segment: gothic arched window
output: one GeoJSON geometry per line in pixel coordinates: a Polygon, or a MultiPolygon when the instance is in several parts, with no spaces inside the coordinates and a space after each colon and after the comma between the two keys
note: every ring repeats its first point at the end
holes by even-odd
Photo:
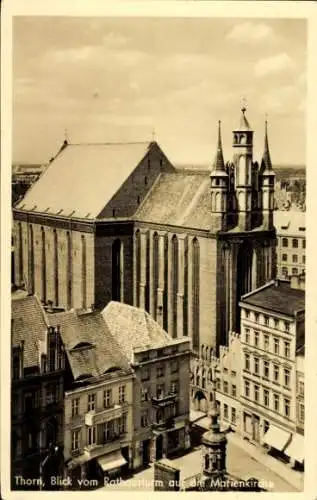
{"type": "Polygon", "coordinates": [[[45,238],[45,231],[43,227],[41,227],[41,285],[42,291],[41,289],[42,300],[45,304],[46,300],[46,260],[45,247],[46,243],[45,238]]]}
{"type": "Polygon", "coordinates": [[[153,236],[153,286],[154,290],[153,291],[153,315],[155,320],[157,317],[157,294],[158,284],[159,274],[158,261],[159,257],[158,244],[158,234],[155,232],[153,236]]]}
{"type": "Polygon", "coordinates": [[[72,308],[72,259],[71,236],[69,230],[66,235],[67,259],[67,308],[70,309],[72,308]]]}
{"type": "Polygon", "coordinates": [[[54,229],[53,234],[53,268],[54,278],[53,276],[54,282],[54,297],[55,305],[58,306],[59,298],[59,289],[58,268],[58,244],[57,233],[56,229],[54,229]]]}
{"type": "Polygon", "coordinates": [[[82,307],[84,310],[87,306],[87,295],[86,297],[87,291],[87,283],[86,276],[87,272],[86,267],[86,259],[87,261],[86,254],[86,242],[85,237],[83,234],[81,237],[81,274],[82,294],[82,307]]]}
{"type": "Polygon", "coordinates": [[[172,284],[171,282],[172,298],[172,337],[177,337],[177,304],[178,282],[178,240],[175,234],[172,239],[172,251],[171,274],[171,278],[172,284]]]}
{"type": "Polygon", "coordinates": [[[141,261],[140,244],[140,232],[138,229],[135,233],[135,251],[136,281],[136,306],[139,307],[140,303],[140,288],[141,270],[141,266],[140,259],[141,261]]]}
{"type": "Polygon", "coordinates": [[[121,301],[122,297],[123,287],[123,264],[122,260],[123,246],[120,239],[116,239],[112,246],[112,300],[117,301],[121,301]]]}
{"type": "Polygon", "coordinates": [[[199,310],[199,301],[200,281],[199,277],[200,267],[200,254],[199,243],[196,237],[192,242],[192,321],[193,349],[197,351],[199,348],[199,321],[200,317],[199,310]]]}
{"type": "Polygon", "coordinates": [[[29,228],[29,250],[28,255],[29,259],[28,266],[28,282],[29,290],[33,295],[34,291],[34,270],[35,272],[34,265],[34,242],[33,231],[33,227],[30,223],[29,228]]]}

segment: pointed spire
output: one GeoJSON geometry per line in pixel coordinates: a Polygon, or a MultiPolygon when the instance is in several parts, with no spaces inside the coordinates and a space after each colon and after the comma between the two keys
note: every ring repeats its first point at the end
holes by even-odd
{"type": "Polygon", "coordinates": [[[264,150],[262,160],[261,170],[263,171],[265,170],[272,171],[272,163],[271,161],[269,148],[268,141],[268,132],[267,127],[268,123],[267,121],[267,117],[266,115],[265,126],[265,133],[264,146],[264,150]]]}
{"type": "Polygon", "coordinates": [[[247,130],[251,130],[251,127],[245,115],[245,114],[247,110],[246,105],[246,101],[247,100],[243,99],[242,107],[241,110],[242,114],[240,118],[240,125],[239,130],[243,130],[241,131],[247,130]]]}
{"type": "Polygon", "coordinates": [[[216,171],[224,171],[225,173],[225,166],[224,162],[222,146],[221,133],[221,121],[219,121],[218,124],[218,138],[217,151],[214,163],[213,170],[216,171]]]}

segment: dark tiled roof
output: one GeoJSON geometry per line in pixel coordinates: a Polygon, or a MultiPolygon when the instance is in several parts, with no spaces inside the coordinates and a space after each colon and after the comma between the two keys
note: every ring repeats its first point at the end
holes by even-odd
{"type": "Polygon", "coordinates": [[[136,220],[160,224],[164,224],[208,230],[210,229],[210,172],[200,173],[187,172],[183,170],[176,173],[161,174],[136,214],[136,220]]]}
{"type": "Polygon", "coordinates": [[[111,335],[101,313],[100,312],[78,313],[75,311],[68,311],[47,316],[51,326],[60,326],[60,332],[74,377],[74,379],[84,375],[98,376],[103,374],[108,370],[115,367],[128,370],[129,366],[116,341],[111,335]]]}
{"type": "Polygon", "coordinates": [[[112,336],[117,341],[129,362],[133,362],[133,353],[134,349],[151,349],[163,347],[173,343],[173,340],[148,313],[141,309],[117,302],[111,302],[103,309],[102,314],[112,336]]]}
{"type": "Polygon", "coordinates": [[[150,142],[137,142],[133,143],[76,144],[69,144],[59,153],[47,168],[40,178],[27,192],[24,198],[17,204],[16,208],[29,211],[42,212],[55,215],[59,214],[64,217],[70,216],[91,219],[97,217],[114,195],[145,156],[151,144],[150,142]]]}
{"type": "Polygon", "coordinates": [[[275,312],[293,316],[296,311],[304,310],[305,306],[305,292],[302,290],[291,288],[289,282],[283,281],[279,281],[273,282],[266,286],[242,297],[241,302],[255,306],[275,312]]]}
{"type": "Polygon", "coordinates": [[[11,326],[12,344],[13,346],[18,345],[24,340],[24,367],[28,368],[39,365],[39,341],[43,341],[46,335],[47,329],[45,318],[45,313],[39,301],[36,296],[28,296],[23,298],[17,298],[12,301],[11,317],[12,319],[11,326]]]}

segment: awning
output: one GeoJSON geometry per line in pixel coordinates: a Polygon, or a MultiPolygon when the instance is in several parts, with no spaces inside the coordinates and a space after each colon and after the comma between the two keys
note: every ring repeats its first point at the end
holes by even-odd
{"type": "Polygon", "coordinates": [[[120,450],[117,451],[103,456],[97,459],[98,463],[103,470],[104,471],[108,471],[119,468],[120,467],[127,463],[120,450]]]}
{"type": "Polygon", "coordinates": [[[292,439],[290,443],[287,447],[284,452],[287,456],[301,463],[304,461],[304,436],[303,436],[299,434],[293,434],[292,439]]]}
{"type": "Polygon", "coordinates": [[[289,442],[291,435],[290,433],[286,431],[276,427],[274,425],[270,425],[270,426],[263,439],[263,443],[268,445],[273,448],[277,449],[277,450],[282,452],[285,448],[289,442]]]}

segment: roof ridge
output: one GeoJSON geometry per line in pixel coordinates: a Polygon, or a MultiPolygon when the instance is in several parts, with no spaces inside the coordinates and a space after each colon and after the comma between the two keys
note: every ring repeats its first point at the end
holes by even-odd
{"type": "Polygon", "coordinates": [[[110,141],[108,142],[76,142],[68,143],[68,146],[93,146],[112,145],[135,145],[148,144],[148,145],[152,144],[152,141],[110,141]]]}

